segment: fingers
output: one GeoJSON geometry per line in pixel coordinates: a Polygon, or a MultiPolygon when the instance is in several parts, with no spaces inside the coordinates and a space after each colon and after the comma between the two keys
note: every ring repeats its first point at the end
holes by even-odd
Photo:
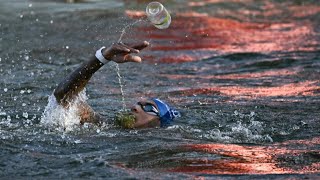
{"type": "Polygon", "coordinates": [[[127,48],[121,45],[120,45],[116,44],[118,45],[113,45],[112,48],[111,47],[113,53],[116,54],[126,53],[130,53],[130,49],[127,48]]]}
{"type": "Polygon", "coordinates": [[[140,63],[142,61],[141,57],[132,55],[131,54],[127,54],[129,55],[124,56],[124,60],[127,62],[133,62],[140,63]]]}
{"type": "Polygon", "coordinates": [[[131,53],[139,53],[140,51],[141,50],[149,46],[149,43],[145,41],[131,46],[121,43],[114,44],[110,47],[104,50],[103,54],[106,58],[118,63],[131,62],[136,62],[140,63],[142,61],[141,58],[142,57],[131,55],[131,53]]]}
{"type": "Polygon", "coordinates": [[[123,43],[119,43],[112,46],[113,51],[115,54],[124,53],[124,54],[131,53],[139,53],[140,51],[141,50],[149,46],[149,43],[146,41],[133,45],[127,45],[123,43]]]}
{"type": "Polygon", "coordinates": [[[130,53],[139,53],[139,50],[129,46],[123,43],[119,43],[120,45],[130,50],[130,53]]]}
{"type": "Polygon", "coordinates": [[[133,48],[139,50],[141,50],[149,46],[149,43],[147,41],[143,41],[143,42],[133,45],[130,46],[133,48]]]}

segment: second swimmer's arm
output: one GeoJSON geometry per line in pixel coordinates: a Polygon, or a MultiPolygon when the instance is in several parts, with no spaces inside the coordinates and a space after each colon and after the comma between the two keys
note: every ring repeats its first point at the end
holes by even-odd
{"type": "MultiPolygon", "coordinates": [[[[66,106],[83,90],[94,73],[100,69],[104,65],[94,56],[89,59],[89,61],[85,62],[78,68],[62,81],[54,91],[54,95],[56,99],[61,105],[66,106]]],[[[126,45],[122,43],[115,44],[107,48],[102,50],[102,54],[106,59],[111,60],[117,63],[134,62],[141,62],[141,57],[132,55],[131,53],[137,53],[141,50],[148,46],[150,44],[145,41],[144,42],[131,46],[126,45]]]]}

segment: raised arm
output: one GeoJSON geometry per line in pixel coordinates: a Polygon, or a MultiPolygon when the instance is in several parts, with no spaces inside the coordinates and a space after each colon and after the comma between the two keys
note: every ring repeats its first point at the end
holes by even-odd
{"type": "MultiPolygon", "coordinates": [[[[62,81],[54,91],[54,95],[56,98],[57,102],[64,106],[67,106],[69,102],[70,102],[83,90],[94,73],[100,69],[104,64],[99,61],[94,55],[89,60],[85,62],[73,72],[62,81]]],[[[107,59],[113,61],[117,63],[134,62],[141,62],[141,58],[138,56],[130,54],[133,53],[139,53],[139,51],[147,47],[149,43],[145,41],[134,45],[130,46],[120,43],[114,44],[108,48],[102,49],[102,55],[107,59]]]]}

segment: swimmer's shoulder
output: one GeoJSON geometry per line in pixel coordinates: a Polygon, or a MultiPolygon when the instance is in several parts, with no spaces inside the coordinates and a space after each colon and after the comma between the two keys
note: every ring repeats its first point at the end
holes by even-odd
{"type": "Polygon", "coordinates": [[[80,120],[80,124],[89,123],[97,124],[98,125],[107,124],[111,124],[114,122],[109,119],[111,118],[108,118],[97,112],[92,109],[92,107],[85,102],[81,102],[83,103],[80,103],[78,107],[79,107],[79,111],[80,120]]]}

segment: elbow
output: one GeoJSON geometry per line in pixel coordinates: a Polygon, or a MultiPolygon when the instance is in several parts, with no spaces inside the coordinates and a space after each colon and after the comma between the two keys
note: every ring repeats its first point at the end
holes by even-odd
{"type": "Polygon", "coordinates": [[[63,91],[60,90],[58,86],[54,91],[53,94],[55,97],[58,103],[62,103],[61,102],[64,97],[64,95],[63,91]]]}

